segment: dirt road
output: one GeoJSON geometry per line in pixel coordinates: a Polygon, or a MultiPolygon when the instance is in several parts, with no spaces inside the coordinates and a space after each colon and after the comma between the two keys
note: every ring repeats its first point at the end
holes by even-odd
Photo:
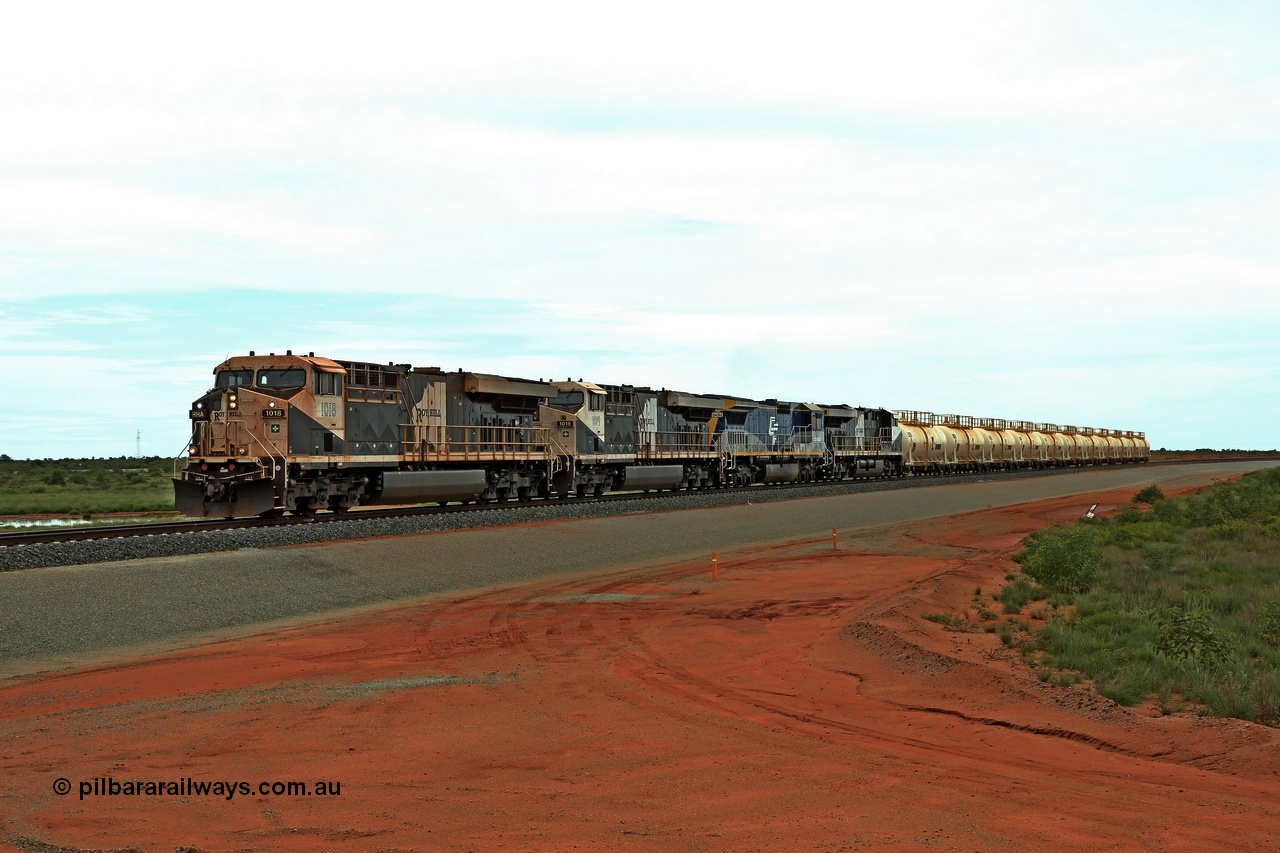
{"type": "Polygon", "coordinates": [[[924,520],[950,514],[1041,499],[1158,482],[1166,489],[1277,464],[1273,461],[1236,461],[1167,466],[1120,466],[1003,482],[939,485],[891,492],[841,495],[740,506],[653,513],[291,547],[249,550],[0,573],[0,677],[63,667],[132,659],[143,653],[173,650],[219,638],[435,595],[450,594],[565,575],[671,564],[709,554],[820,535],[838,526],[846,536],[876,525],[924,520]]]}

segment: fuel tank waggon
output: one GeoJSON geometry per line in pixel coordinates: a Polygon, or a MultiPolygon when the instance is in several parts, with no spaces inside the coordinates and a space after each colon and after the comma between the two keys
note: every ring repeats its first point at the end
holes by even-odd
{"type": "Polygon", "coordinates": [[[1095,464],[1106,464],[1110,461],[1109,454],[1109,443],[1104,431],[1091,428],[1089,434],[1090,441],[1092,442],[1093,458],[1095,464]]]}
{"type": "Polygon", "coordinates": [[[1150,447],[1143,432],[1131,432],[1130,434],[1135,443],[1134,458],[1135,462],[1148,462],[1150,457],[1150,447]]]}
{"type": "Polygon", "coordinates": [[[1027,441],[1025,452],[1025,460],[1033,467],[1046,467],[1049,461],[1049,440],[1047,435],[1040,429],[1038,424],[1027,422],[1022,422],[1021,427],[1027,441]]]}
{"type": "Polygon", "coordinates": [[[913,473],[930,473],[932,468],[931,444],[928,432],[934,417],[932,413],[906,410],[896,412],[899,425],[898,448],[901,455],[904,470],[913,473]]]}
{"type": "Polygon", "coordinates": [[[898,415],[900,423],[904,469],[918,473],[941,474],[958,470],[959,433],[943,424],[941,417],[932,413],[915,411],[899,411],[898,415]]]}
{"type": "Polygon", "coordinates": [[[1021,468],[1029,464],[1027,456],[1029,444],[1029,439],[1021,427],[1022,421],[1005,421],[1005,427],[999,431],[1004,450],[1005,468],[1021,468]]]}
{"type": "Polygon", "coordinates": [[[1050,425],[1049,435],[1052,445],[1052,460],[1055,465],[1062,467],[1074,465],[1074,453],[1075,445],[1073,440],[1064,427],[1056,425],[1050,425]]]}
{"type": "Polygon", "coordinates": [[[991,422],[964,415],[952,414],[935,415],[935,420],[949,432],[956,445],[955,459],[958,470],[981,471],[995,466],[997,436],[987,427],[980,424],[991,422]]]}
{"type": "Polygon", "coordinates": [[[1082,428],[1068,427],[1074,446],[1074,459],[1077,465],[1090,465],[1094,463],[1094,447],[1091,439],[1087,432],[1087,428],[1082,428]]]}

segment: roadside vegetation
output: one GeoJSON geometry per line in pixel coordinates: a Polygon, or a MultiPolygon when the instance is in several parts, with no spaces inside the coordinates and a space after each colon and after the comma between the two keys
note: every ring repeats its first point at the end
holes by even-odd
{"type": "Polygon", "coordinates": [[[1215,485],[1187,498],[1167,499],[1155,485],[1136,493],[1131,505],[1110,517],[1043,529],[1023,539],[1024,550],[1014,556],[1021,569],[1007,574],[1002,589],[988,594],[978,587],[963,613],[930,613],[923,617],[954,631],[984,631],[998,635],[1004,647],[1015,651],[1042,681],[1065,687],[1091,688],[1122,705],[1150,702],[1162,713],[1187,712],[1244,719],[1280,727],[1280,467],[1246,475],[1237,482],[1215,485]]]}
{"type": "Polygon", "coordinates": [[[1025,550],[1014,557],[1022,568],[995,597],[1005,617],[995,629],[1047,681],[1064,686],[1082,683],[1125,706],[1151,700],[1165,714],[1186,710],[1280,725],[1280,469],[1270,469],[1181,498],[1168,500],[1154,485],[1136,494],[1133,503],[1112,517],[1039,530],[1024,540],[1025,550]]]}
{"type": "Polygon", "coordinates": [[[173,511],[172,459],[157,457],[123,457],[104,459],[15,460],[0,455],[0,515],[37,514],[72,514],[83,515],[127,511],[173,511]]]}

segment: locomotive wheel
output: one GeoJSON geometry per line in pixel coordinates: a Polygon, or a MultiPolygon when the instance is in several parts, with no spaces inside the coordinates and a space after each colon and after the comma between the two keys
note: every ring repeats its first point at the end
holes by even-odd
{"type": "Polygon", "coordinates": [[[304,517],[313,517],[316,513],[316,508],[309,499],[296,502],[295,514],[304,517]]]}
{"type": "Polygon", "coordinates": [[[528,503],[531,499],[530,491],[529,487],[519,487],[517,490],[517,500],[522,503],[528,503]]]}

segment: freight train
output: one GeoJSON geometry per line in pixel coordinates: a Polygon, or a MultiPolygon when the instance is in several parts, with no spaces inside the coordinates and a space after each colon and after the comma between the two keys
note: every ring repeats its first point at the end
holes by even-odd
{"type": "Polygon", "coordinates": [[[176,508],[187,517],[217,517],[344,512],[357,505],[495,501],[599,496],[605,492],[720,488],[769,483],[948,474],[953,472],[1147,462],[1150,448],[1142,433],[849,406],[751,399],[579,381],[534,380],[400,364],[335,360],[309,355],[251,353],[226,360],[214,369],[214,387],[191,404],[193,430],[184,465],[174,478],[176,508]]]}

